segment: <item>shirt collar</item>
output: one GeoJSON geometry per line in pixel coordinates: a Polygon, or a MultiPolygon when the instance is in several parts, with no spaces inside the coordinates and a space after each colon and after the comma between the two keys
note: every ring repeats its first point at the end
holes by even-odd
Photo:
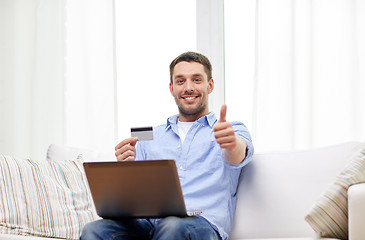
{"type": "MultiPolygon", "coordinates": [[[[204,116],[197,120],[195,121],[198,122],[200,124],[205,125],[209,125],[211,128],[216,123],[217,119],[214,113],[210,112],[209,114],[204,116]]],[[[171,127],[171,125],[176,125],[178,121],[178,114],[168,117],[165,129],[167,129],[171,127]]]]}

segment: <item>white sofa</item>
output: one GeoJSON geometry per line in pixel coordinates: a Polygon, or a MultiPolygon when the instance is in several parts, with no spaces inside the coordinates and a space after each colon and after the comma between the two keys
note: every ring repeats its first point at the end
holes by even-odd
{"type": "MultiPolygon", "coordinates": [[[[315,232],[305,219],[305,217],[321,195],[352,158],[349,158],[358,150],[361,143],[357,142],[350,142],[313,150],[305,151],[269,153],[256,153],[252,162],[243,169],[238,189],[237,204],[234,223],[230,236],[230,240],[249,239],[259,239],[264,240],[273,239],[294,240],[325,239],[315,232]]],[[[349,240],[365,240],[365,203],[365,183],[350,186],[348,193],[349,207],[349,240]]],[[[51,145],[48,151],[48,157],[54,161],[61,161],[65,159],[76,159],[79,154],[83,154],[84,160],[91,161],[111,159],[113,154],[102,154],[92,151],[55,145],[51,145]]],[[[5,234],[0,234],[0,239],[31,239],[35,240],[48,238],[44,238],[5,234]]]]}
{"type": "MultiPolygon", "coordinates": [[[[355,152],[363,145],[358,142],[351,142],[308,151],[255,154],[253,161],[243,169],[238,189],[238,199],[233,228],[230,235],[230,240],[246,239],[297,239],[316,239],[320,237],[304,219],[309,212],[312,206],[348,163],[355,152]]],[[[351,186],[349,192],[349,240],[365,240],[365,183],[351,186]]]]}

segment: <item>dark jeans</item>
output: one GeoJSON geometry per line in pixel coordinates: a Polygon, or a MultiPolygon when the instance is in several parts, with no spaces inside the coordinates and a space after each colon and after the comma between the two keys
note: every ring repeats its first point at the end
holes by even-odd
{"type": "Polygon", "coordinates": [[[169,217],[157,220],[143,219],[110,220],[103,219],[86,224],[82,231],[81,240],[92,240],[96,239],[111,240],[131,240],[154,239],[165,240],[169,239],[178,240],[182,239],[209,240],[219,240],[221,239],[217,231],[202,217],[195,216],[193,217],[187,217],[183,218],[175,217],[169,217]]]}

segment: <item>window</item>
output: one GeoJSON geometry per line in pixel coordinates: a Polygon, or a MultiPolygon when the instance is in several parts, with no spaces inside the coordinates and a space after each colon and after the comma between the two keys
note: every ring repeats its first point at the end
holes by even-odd
{"type": "Polygon", "coordinates": [[[226,94],[225,98],[228,109],[227,114],[230,120],[236,120],[245,123],[247,127],[251,129],[253,124],[252,119],[253,110],[254,90],[255,60],[255,1],[227,0],[224,3],[224,28],[225,40],[225,84],[226,94]]]}
{"type": "Polygon", "coordinates": [[[116,40],[117,74],[118,132],[119,140],[130,136],[130,127],[149,126],[155,126],[166,122],[167,117],[177,113],[177,108],[169,89],[169,63],[181,53],[188,51],[196,51],[196,0],[158,0],[128,1],[116,0],[115,6],[116,22],[116,40]]]}

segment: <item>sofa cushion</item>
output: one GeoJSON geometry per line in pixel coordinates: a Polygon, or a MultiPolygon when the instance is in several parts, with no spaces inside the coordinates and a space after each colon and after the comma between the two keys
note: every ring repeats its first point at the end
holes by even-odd
{"type": "Polygon", "coordinates": [[[84,172],[82,163],[79,159],[56,161],[36,161],[28,159],[17,159],[10,156],[0,155],[0,190],[1,194],[0,201],[0,233],[23,235],[30,235],[44,237],[51,237],[71,239],[79,239],[82,227],[88,222],[98,219],[93,204],[84,172]]]}
{"type": "Polygon", "coordinates": [[[82,156],[81,160],[86,162],[105,161],[116,161],[116,158],[114,154],[115,153],[114,149],[109,149],[111,150],[107,152],[105,151],[99,151],[83,148],[72,147],[64,145],[58,144],[52,144],[48,147],[47,154],[47,160],[50,161],[61,161],[67,159],[75,159],[81,156],[82,156]]]}
{"type": "Polygon", "coordinates": [[[324,237],[335,237],[343,239],[348,239],[348,207],[347,190],[351,185],[365,182],[365,144],[363,144],[360,150],[352,157],[350,161],[339,175],[338,175],[327,189],[315,203],[309,213],[305,218],[314,230],[324,237]]]}

